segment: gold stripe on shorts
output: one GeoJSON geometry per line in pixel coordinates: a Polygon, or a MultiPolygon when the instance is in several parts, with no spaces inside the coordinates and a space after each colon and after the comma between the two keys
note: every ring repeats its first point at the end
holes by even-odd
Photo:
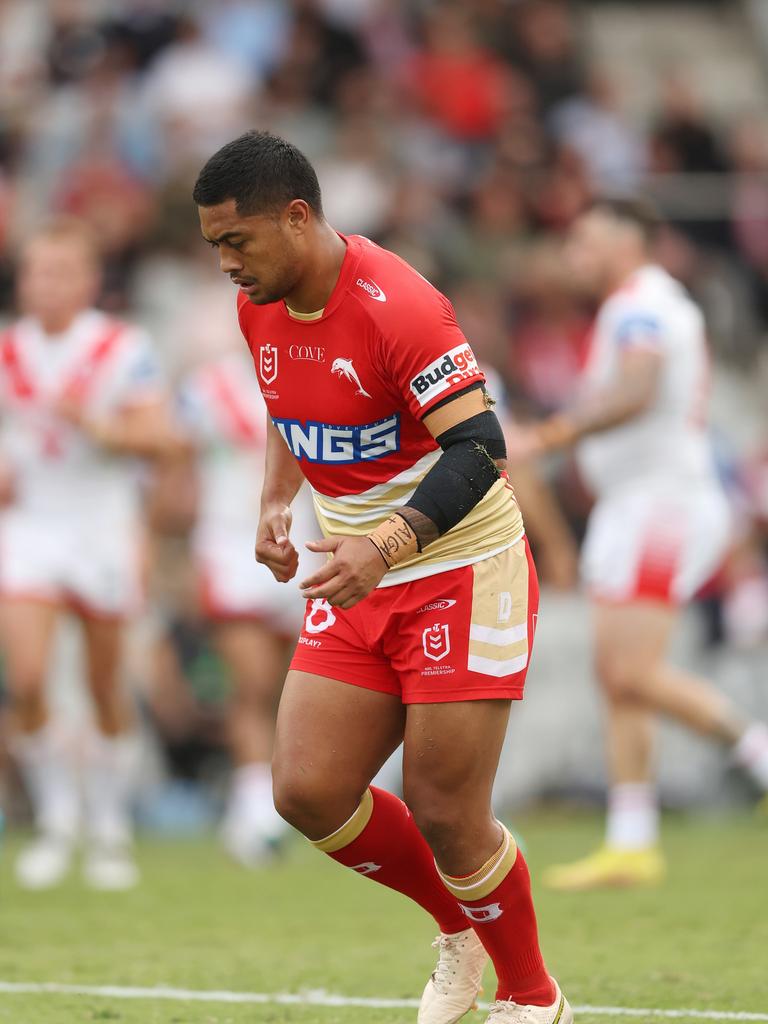
{"type": "Polygon", "coordinates": [[[474,565],[473,599],[469,639],[468,670],[498,677],[514,674],[526,668],[529,656],[528,627],[528,600],[529,570],[526,551],[525,540],[521,539],[509,549],[474,565]]]}

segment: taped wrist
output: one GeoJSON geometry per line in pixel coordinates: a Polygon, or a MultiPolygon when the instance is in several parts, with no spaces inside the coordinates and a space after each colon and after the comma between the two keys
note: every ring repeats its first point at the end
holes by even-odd
{"type": "Polygon", "coordinates": [[[456,525],[478,504],[501,475],[495,461],[506,458],[506,447],[503,432],[494,412],[486,411],[470,418],[442,433],[436,439],[443,450],[441,457],[424,478],[408,501],[407,507],[417,510],[434,522],[441,536],[456,525]]]}
{"type": "Polygon", "coordinates": [[[374,545],[389,568],[413,556],[421,550],[420,542],[416,533],[407,521],[398,514],[392,514],[369,534],[368,538],[374,545]]]}

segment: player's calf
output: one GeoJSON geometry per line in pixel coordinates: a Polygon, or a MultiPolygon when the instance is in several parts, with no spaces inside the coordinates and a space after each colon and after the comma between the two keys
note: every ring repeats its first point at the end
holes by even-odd
{"type": "Polygon", "coordinates": [[[32,734],[43,728],[48,718],[48,711],[45,693],[45,676],[36,672],[31,674],[22,673],[11,677],[9,681],[11,689],[12,713],[18,727],[23,733],[32,734]]]}

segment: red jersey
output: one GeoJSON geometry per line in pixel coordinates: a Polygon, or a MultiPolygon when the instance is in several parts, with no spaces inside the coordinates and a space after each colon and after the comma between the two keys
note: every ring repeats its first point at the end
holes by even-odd
{"type": "MultiPolygon", "coordinates": [[[[293,314],[283,301],[257,307],[241,293],[238,300],[240,325],[252,353],[259,383],[271,418],[312,487],[318,518],[325,534],[366,534],[405,503],[442,452],[421,420],[441,400],[484,378],[469,344],[459,328],[450,302],[404,261],[361,236],[350,236],[338,280],[325,308],[313,314],[293,314]]],[[[522,534],[522,519],[510,488],[501,479],[460,523],[416,557],[390,571],[381,585],[397,583],[479,561],[513,544],[522,534]]]]}

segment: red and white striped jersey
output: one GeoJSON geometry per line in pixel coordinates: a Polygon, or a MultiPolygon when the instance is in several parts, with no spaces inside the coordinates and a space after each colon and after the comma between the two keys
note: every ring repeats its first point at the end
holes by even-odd
{"type": "MultiPolygon", "coordinates": [[[[209,541],[235,533],[245,535],[255,544],[264,471],[267,411],[247,353],[241,350],[224,354],[201,364],[186,376],[179,388],[180,411],[184,429],[193,440],[198,452],[198,503],[195,530],[195,545],[205,547],[209,541]]],[[[306,487],[294,501],[292,539],[303,556],[305,542],[318,537],[318,528],[306,487]]]]}
{"type": "MultiPolygon", "coordinates": [[[[361,236],[350,236],[338,281],[323,311],[307,315],[292,313],[283,301],[256,307],[241,293],[238,303],[240,324],[253,356],[259,384],[273,421],[312,486],[318,518],[325,534],[365,534],[407,501],[442,452],[421,420],[441,400],[484,378],[471,348],[458,325],[450,302],[404,261],[361,236]]],[[[387,574],[383,586],[477,562],[515,542],[522,534],[522,519],[511,489],[501,479],[459,524],[413,559],[387,574]]]]}
{"type": "Polygon", "coordinates": [[[251,528],[255,534],[263,476],[266,435],[266,409],[246,354],[230,353],[219,358],[205,362],[185,377],[179,389],[180,410],[184,428],[197,446],[199,472],[198,526],[206,529],[251,528]]]}
{"type": "Polygon", "coordinates": [[[585,438],[578,446],[578,462],[587,482],[598,495],[613,492],[644,477],[665,478],[680,483],[713,479],[714,470],[711,449],[706,430],[709,365],[704,323],[701,312],[679,283],[658,265],[644,266],[602,304],[596,320],[591,349],[580,387],[584,398],[608,392],[617,375],[622,352],[643,347],[657,353],[662,362],[657,394],[649,409],[624,424],[585,438]]]}
{"type": "Polygon", "coordinates": [[[79,314],[64,334],[48,337],[34,319],[24,318],[0,334],[0,450],[14,472],[14,509],[25,514],[58,519],[66,517],[113,526],[135,521],[139,500],[138,464],[134,458],[114,455],[93,443],[83,431],[59,415],[56,408],[63,398],[80,403],[90,417],[99,418],[132,404],[158,398],[161,388],[158,367],[147,336],[140,330],[92,309],[79,314]]]}

